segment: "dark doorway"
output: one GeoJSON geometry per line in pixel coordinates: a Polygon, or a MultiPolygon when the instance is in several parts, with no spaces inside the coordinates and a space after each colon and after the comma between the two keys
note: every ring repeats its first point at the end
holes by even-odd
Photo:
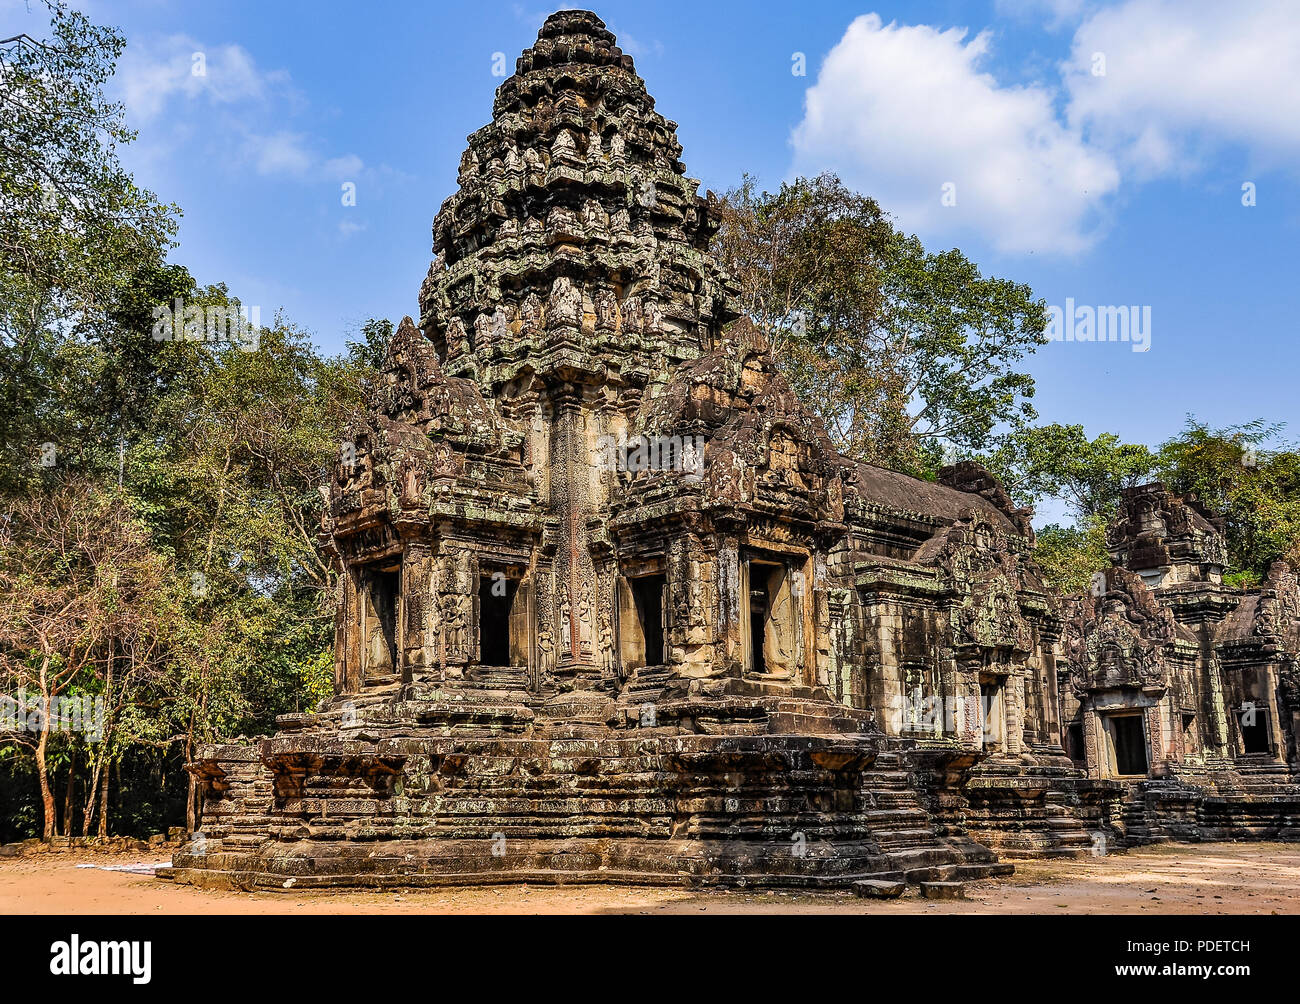
{"type": "Polygon", "coordinates": [[[1255,708],[1241,711],[1239,718],[1241,724],[1242,750],[1243,754],[1270,754],[1267,720],[1267,712],[1255,706],[1255,708]]]}
{"type": "Polygon", "coordinates": [[[503,667],[511,665],[511,631],[510,616],[519,582],[499,574],[480,576],[479,601],[479,664],[485,666],[503,667]]]}
{"type": "Polygon", "coordinates": [[[397,611],[400,588],[400,570],[371,571],[369,578],[369,599],[373,622],[371,629],[378,636],[372,638],[370,659],[368,668],[373,671],[393,671],[397,664],[396,639],[397,611]]]}
{"type": "Polygon", "coordinates": [[[768,621],[772,606],[772,599],[770,591],[771,566],[756,562],[750,562],[750,633],[751,673],[761,675],[766,673],[765,641],[768,621]]]}
{"type": "Polygon", "coordinates": [[[1067,754],[1074,762],[1086,762],[1085,736],[1084,725],[1081,721],[1069,724],[1067,731],[1067,754]]]}
{"type": "Polygon", "coordinates": [[[1125,715],[1111,718],[1111,724],[1115,750],[1116,770],[1119,775],[1146,775],[1148,768],[1146,746],[1142,715],[1125,715]]]}
{"type": "Polygon", "coordinates": [[[644,643],[644,666],[663,666],[665,646],[663,615],[663,595],[667,577],[661,574],[629,579],[644,643]]]}

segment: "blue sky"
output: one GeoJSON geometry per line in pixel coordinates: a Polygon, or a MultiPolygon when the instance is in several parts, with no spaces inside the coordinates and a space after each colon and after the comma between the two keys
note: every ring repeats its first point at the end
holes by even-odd
{"type": "MultiPolygon", "coordinates": [[[[726,189],[747,170],[771,188],[792,175],[831,168],[880,202],[932,249],[959,246],[988,273],[1027,282],[1051,304],[1149,306],[1152,319],[1149,352],[1121,343],[1057,342],[1030,360],[1041,417],[1153,444],[1178,431],[1187,412],[1219,425],[1261,417],[1294,423],[1300,208],[1300,18],[1292,2],[1212,3],[1195,0],[993,0],[987,3],[747,2],[600,3],[597,10],[633,56],[661,112],[678,123],[688,169],[706,188],[726,189]],[[1255,206],[1241,204],[1247,182],[1255,185],[1255,206]],[[944,206],[940,191],[951,182],[956,204],[944,206]],[[803,52],[807,75],[791,72],[803,52]]],[[[504,52],[509,68],[552,8],[482,0],[474,5],[120,1],[84,4],[92,19],[121,27],[129,44],[114,85],[140,138],[123,155],[140,182],[184,210],[176,259],[204,282],[224,281],[266,318],[278,308],[333,350],[368,317],[414,314],[416,293],[429,264],[432,216],[451,190],[466,136],[491,118],[493,53],[504,52]],[[341,205],[342,183],[356,183],[356,207],[341,205]],[[202,53],[205,75],[193,75],[195,53],[202,53]]],[[[0,29],[32,24],[24,3],[3,0],[0,29]]]]}

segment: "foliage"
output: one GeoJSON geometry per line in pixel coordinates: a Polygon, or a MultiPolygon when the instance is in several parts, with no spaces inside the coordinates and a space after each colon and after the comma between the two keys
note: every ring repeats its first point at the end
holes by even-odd
{"type": "Polygon", "coordinates": [[[1123,489],[1147,481],[1157,465],[1156,457],[1144,445],[1123,443],[1115,434],[1103,433],[1089,441],[1082,426],[1054,424],[1020,429],[1003,437],[996,450],[983,459],[987,467],[1001,478],[1006,489],[1020,505],[1037,505],[1049,497],[1064,502],[1078,521],[1087,523],[1098,517],[1107,522],[1113,515],[1123,489]]]}
{"type": "Polygon", "coordinates": [[[1279,441],[1284,426],[1257,420],[1216,430],[1189,415],[1182,433],[1162,444],[1157,453],[1160,477],[1178,495],[1194,494],[1223,519],[1234,581],[1247,586],[1258,582],[1276,559],[1300,565],[1300,452],[1279,441]]]}
{"type": "Polygon", "coordinates": [[[760,192],[750,176],[724,197],[716,251],[740,285],[742,310],[768,335],[775,358],[802,397],[818,411],[839,449],[857,459],[933,477],[947,450],[981,450],[999,424],[1020,425],[1034,418],[1032,378],[1017,370],[1022,359],[1045,342],[1046,312],[1027,286],[985,276],[958,250],[928,253],[917,238],[898,232],[873,199],[848,190],[834,174],[783,184],[776,193],[760,192]]]}
{"type": "Polygon", "coordinates": [[[1104,521],[1095,516],[1080,526],[1071,527],[1051,524],[1038,531],[1034,557],[1042,569],[1049,584],[1064,594],[1083,593],[1090,588],[1094,574],[1110,566],[1111,562],[1106,546],[1104,521]]]}

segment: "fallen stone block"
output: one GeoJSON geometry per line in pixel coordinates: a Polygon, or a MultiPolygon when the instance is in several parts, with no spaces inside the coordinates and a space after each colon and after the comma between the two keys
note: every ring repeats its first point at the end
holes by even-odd
{"type": "Polygon", "coordinates": [[[905,889],[905,883],[901,881],[873,880],[868,880],[853,881],[852,886],[853,893],[860,898],[885,899],[894,899],[900,897],[905,889]]]}

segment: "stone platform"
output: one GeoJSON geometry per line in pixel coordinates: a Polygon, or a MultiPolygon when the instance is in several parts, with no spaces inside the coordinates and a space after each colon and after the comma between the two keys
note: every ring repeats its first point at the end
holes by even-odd
{"type": "Polygon", "coordinates": [[[863,879],[914,882],[977,878],[1010,872],[987,848],[957,833],[940,837],[911,784],[909,767],[860,713],[859,732],[834,732],[831,725],[855,721],[849,709],[807,696],[664,701],[655,725],[630,724],[626,707],[594,697],[582,705],[627,728],[595,721],[547,718],[546,709],[496,703],[491,726],[446,702],[394,700],[357,712],[359,720],[340,726],[327,716],[289,720],[296,729],[256,743],[205,748],[194,768],[204,790],[203,829],[159,876],[186,883],[229,888],[406,887],[524,882],[806,888],[845,887],[863,879]],[[521,722],[521,735],[474,735],[521,722]],[[815,724],[819,732],[780,731],[795,724],[815,724]]]}

